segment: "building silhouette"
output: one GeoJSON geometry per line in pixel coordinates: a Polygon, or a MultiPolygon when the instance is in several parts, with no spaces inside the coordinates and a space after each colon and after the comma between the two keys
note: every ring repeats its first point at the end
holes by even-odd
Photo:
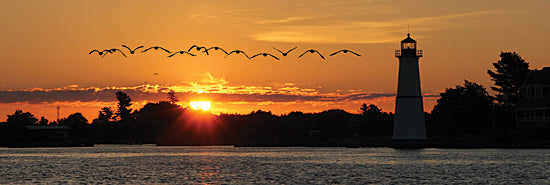
{"type": "Polygon", "coordinates": [[[393,131],[393,140],[422,140],[427,139],[426,133],[424,112],[423,109],[423,102],[421,92],[419,69],[419,58],[422,57],[422,50],[417,50],[417,44],[415,40],[410,37],[410,34],[407,34],[407,38],[401,41],[401,46],[400,50],[396,50],[395,55],[399,60],[398,84],[395,109],[395,115],[393,131]]]}
{"type": "Polygon", "coordinates": [[[516,108],[516,121],[521,130],[537,130],[543,128],[550,128],[550,67],[545,67],[541,70],[534,70],[529,73],[519,90],[520,96],[518,104],[516,108]]]}

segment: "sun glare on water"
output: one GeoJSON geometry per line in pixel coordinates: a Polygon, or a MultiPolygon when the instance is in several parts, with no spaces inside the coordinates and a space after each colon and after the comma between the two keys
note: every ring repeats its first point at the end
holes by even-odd
{"type": "Polygon", "coordinates": [[[211,102],[207,101],[190,101],[190,107],[196,110],[200,110],[207,111],[209,110],[211,106],[211,102]]]}

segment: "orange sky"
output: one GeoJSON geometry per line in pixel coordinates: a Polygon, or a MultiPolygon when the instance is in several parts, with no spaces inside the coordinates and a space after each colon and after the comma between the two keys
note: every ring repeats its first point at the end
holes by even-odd
{"type": "Polygon", "coordinates": [[[336,108],[356,113],[362,103],[375,103],[385,111],[393,112],[396,88],[398,63],[393,52],[406,35],[408,24],[412,35],[424,53],[420,66],[425,111],[431,111],[439,93],[445,89],[463,83],[464,78],[489,87],[492,83],[486,72],[498,58],[499,51],[516,51],[534,68],[550,67],[550,62],[546,59],[550,41],[550,1],[533,1],[358,1],[104,1],[62,1],[0,1],[0,117],[21,109],[55,120],[55,106],[61,106],[61,117],[80,111],[90,120],[95,119],[101,106],[115,106],[114,90],[126,89],[134,101],[134,108],[140,108],[145,103],[163,100],[168,89],[174,89],[182,100],[182,105],[188,106],[185,101],[207,99],[213,101],[212,112],[245,113],[258,109],[271,110],[278,114],[294,111],[313,112],[336,108]],[[125,58],[119,55],[109,55],[103,58],[87,54],[91,49],[121,48],[122,43],[131,47],[159,45],[174,51],[185,50],[192,45],[218,46],[228,50],[240,49],[250,54],[265,52],[277,54],[273,47],[283,50],[299,47],[279,61],[261,57],[250,60],[237,56],[225,57],[217,52],[209,55],[167,57],[159,52],[138,53],[125,58]],[[325,55],[344,48],[358,52],[364,56],[338,55],[323,60],[313,55],[296,56],[309,49],[317,49],[325,55]]]}

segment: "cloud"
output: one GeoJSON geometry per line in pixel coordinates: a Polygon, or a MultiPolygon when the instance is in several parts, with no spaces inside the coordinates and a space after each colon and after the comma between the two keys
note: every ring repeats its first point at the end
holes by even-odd
{"type": "MultiPolygon", "coordinates": [[[[61,106],[64,114],[68,114],[76,112],[82,112],[88,117],[93,117],[97,115],[97,111],[102,107],[116,107],[115,93],[122,90],[132,98],[133,108],[138,109],[149,102],[167,101],[167,92],[174,90],[179,99],[182,106],[187,106],[187,102],[194,100],[210,100],[213,104],[215,113],[245,113],[259,109],[272,111],[278,114],[283,114],[292,111],[303,111],[314,112],[337,108],[354,111],[363,103],[373,103],[386,110],[390,111],[394,109],[395,93],[377,92],[366,92],[360,89],[352,90],[344,90],[322,93],[318,91],[323,87],[313,88],[303,88],[291,82],[279,83],[274,83],[274,86],[257,86],[237,84],[232,84],[221,77],[215,77],[210,74],[205,74],[203,79],[196,82],[186,82],[176,85],[155,85],[147,84],[135,86],[119,87],[83,87],[75,85],[70,85],[65,87],[48,89],[38,88],[0,91],[0,113],[11,114],[14,109],[23,109],[52,119],[56,117],[55,106],[61,106]]],[[[426,108],[431,108],[439,94],[427,93],[424,97],[426,108]]]]}
{"type": "Polygon", "coordinates": [[[481,11],[461,13],[455,14],[435,16],[422,17],[414,18],[407,20],[411,24],[415,25],[415,29],[420,28],[417,30],[428,30],[426,31],[432,30],[447,29],[457,27],[466,27],[470,25],[466,21],[478,20],[477,21],[483,20],[482,16],[487,16],[494,17],[500,15],[509,14],[513,14],[517,13],[516,11],[504,10],[487,10],[485,11],[481,11]]]}
{"type": "MultiPolygon", "coordinates": [[[[333,102],[365,100],[388,97],[395,97],[395,93],[373,92],[365,92],[362,90],[352,90],[321,93],[316,88],[301,88],[290,82],[280,83],[274,87],[270,86],[256,86],[235,84],[231,84],[222,77],[214,77],[208,72],[201,81],[195,82],[187,82],[177,85],[153,85],[147,84],[128,87],[80,87],[76,85],[71,85],[60,88],[48,89],[38,88],[15,90],[8,90],[0,91],[0,103],[25,103],[34,104],[58,102],[116,102],[115,93],[118,91],[126,92],[131,97],[133,101],[146,101],[153,102],[166,100],[166,94],[171,90],[175,91],[182,101],[189,101],[195,98],[207,98],[219,102],[289,102],[302,101],[333,102]]],[[[431,94],[426,94],[425,97],[434,97],[439,95],[431,94]]]]}
{"type": "Polygon", "coordinates": [[[266,24],[283,23],[290,23],[295,22],[302,21],[310,19],[314,19],[314,17],[308,16],[298,16],[294,17],[290,17],[282,19],[274,20],[262,20],[255,22],[258,24],[266,24]]]}
{"type": "MultiPolygon", "coordinates": [[[[116,102],[115,95],[116,91],[122,91],[130,95],[133,101],[148,101],[153,102],[166,100],[166,91],[169,89],[177,89],[176,94],[183,101],[188,101],[198,96],[211,98],[219,102],[285,102],[304,101],[333,102],[367,100],[388,97],[395,98],[395,93],[369,92],[356,93],[354,90],[348,93],[328,93],[320,94],[316,89],[293,87],[284,87],[276,89],[269,87],[245,86],[228,86],[224,88],[214,89],[207,89],[204,91],[196,90],[189,90],[196,87],[188,86],[158,86],[143,85],[133,87],[85,88],[73,89],[39,89],[8,91],[0,91],[0,103],[27,103],[34,104],[58,102],[116,102]]],[[[425,97],[435,97],[438,95],[426,94],[425,97]]]]}
{"type": "Polygon", "coordinates": [[[396,18],[384,20],[361,20],[361,18],[353,20],[342,20],[338,16],[330,17],[290,17],[285,19],[268,21],[264,20],[257,22],[259,24],[269,24],[271,26],[250,36],[255,40],[261,41],[282,42],[292,43],[296,42],[317,43],[325,44],[346,43],[360,44],[369,43],[387,43],[396,42],[402,39],[402,31],[404,26],[410,24],[414,25],[416,31],[427,31],[443,29],[447,29],[460,26],[471,26],[467,22],[473,19],[478,20],[483,16],[493,16],[512,13],[516,13],[514,11],[502,10],[488,10],[445,15],[438,15],[421,17],[401,18],[396,18]],[[300,24],[295,24],[298,20],[300,24]]]}
{"type": "Polygon", "coordinates": [[[402,39],[402,35],[397,35],[395,30],[402,25],[396,23],[369,21],[360,21],[362,22],[338,23],[330,25],[296,25],[280,27],[272,31],[262,31],[254,35],[253,34],[253,39],[260,41],[283,42],[294,43],[294,42],[317,43],[325,44],[328,43],[385,43],[397,41],[402,39]]]}

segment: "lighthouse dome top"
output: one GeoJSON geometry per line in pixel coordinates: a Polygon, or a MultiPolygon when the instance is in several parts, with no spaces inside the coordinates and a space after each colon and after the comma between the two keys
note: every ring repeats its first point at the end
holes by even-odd
{"type": "Polygon", "coordinates": [[[400,42],[402,43],[416,43],[416,41],[410,37],[410,36],[409,32],[407,35],[407,39],[406,37],[405,39],[400,42]]]}

